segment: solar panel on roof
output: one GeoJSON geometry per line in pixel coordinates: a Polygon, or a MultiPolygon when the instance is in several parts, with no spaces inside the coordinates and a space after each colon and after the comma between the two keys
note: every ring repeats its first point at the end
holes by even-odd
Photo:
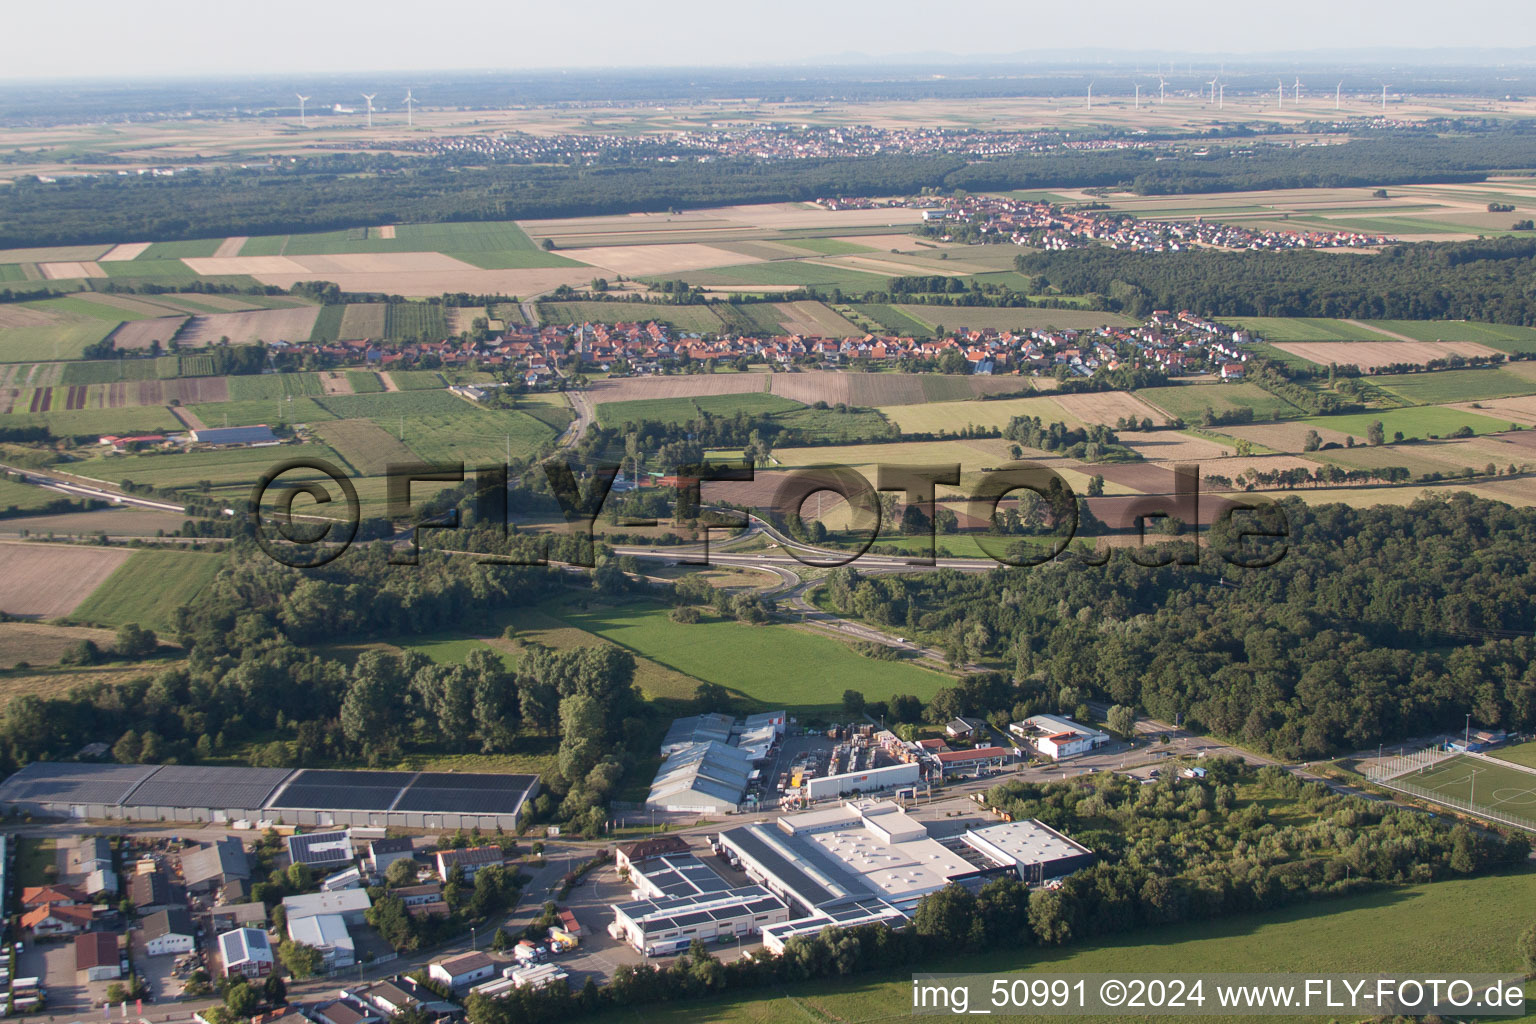
{"type": "Polygon", "coordinates": [[[35,762],[13,775],[0,786],[0,800],[45,803],[87,803],[118,804],[137,785],[156,771],[159,766],[35,762]]]}
{"type": "Polygon", "coordinates": [[[125,802],[135,805],[154,807],[209,807],[250,809],[262,807],[274,789],[291,774],[291,769],[212,766],[188,766],[168,765],[161,767],[130,793],[125,802]]]}
{"type": "Polygon", "coordinates": [[[394,810],[478,814],[515,813],[538,778],[532,775],[481,773],[421,773],[404,791],[395,805],[394,810]]]}
{"type": "Polygon", "coordinates": [[[304,769],[297,772],[289,783],[273,795],[269,807],[329,810],[388,810],[395,802],[401,790],[416,773],[409,772],[363,771],[304,769]]]}

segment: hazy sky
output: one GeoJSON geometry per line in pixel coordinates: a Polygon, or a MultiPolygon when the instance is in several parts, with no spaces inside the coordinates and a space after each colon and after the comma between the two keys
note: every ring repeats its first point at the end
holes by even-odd
{"type": "Polygon", "coordinates": [[[1089,0],[1070,3],[1029,0],[923,0],[654,0],[650,3],[608,0],[268,0],[258,3],[175,0],[75,0],[67,3],[12,4],[6,14],[7,51],[0,78],[432,70],[460,68],[525,69],[803,63],[855,52],[876,56],[941,51],[964,55],[1097,47],[1145,52],[1150,60],[1202,53],[1239,54],[1349,47],[1536,46],[1536,20],[1528,0],[1400,0],[1388,3],[1353,0],[1089,0]]]}

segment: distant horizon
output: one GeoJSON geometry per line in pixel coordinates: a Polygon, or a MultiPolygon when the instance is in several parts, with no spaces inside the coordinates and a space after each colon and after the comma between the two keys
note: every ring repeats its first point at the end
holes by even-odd
{"type": "Polygon", "coordinates": [[[178,0],[145,0],[136,6],[84,0],[69,9],[67,24],[52,9],[25,5],[11,14],[13,38],[34,43],[10,55],[0,83],[88,80],[149,81],[306,75],[686,71],[827,69],[855,65],[951,63],[957,77],[970,67],[1024,61],[1046,65],[1123,59],[1147,66],[1201,60],[1251,61],[1376,60],[1395,54],[1442,67],[1453,54],[1521,54],[1536,64],[1536,23],[1524,4],[1503,0],[1464,0],[1451,15],[1433,0],[1402,0],[1384,19],[1379,9],[1314,0],[1293,0],[1278,22],[1257,8],[1212,10],[1203,0],[1169,0],[1155,10],[1129,0],[1111,0],[1093,11],[1093,45],[1084,46],[1082,13],[1048,6],[975,0],[943,17],[909,0],[851,0],[829,5],[796,0],[749,2],[725,9],[696,0],[675,0],[645,14],[611,0],[594,0],[578,16],[552,7],[507,7],[484,0],[443,0],[428,11],[404,0],[315,4],[273,0],[257,14],[225,17],[178,0]]]}

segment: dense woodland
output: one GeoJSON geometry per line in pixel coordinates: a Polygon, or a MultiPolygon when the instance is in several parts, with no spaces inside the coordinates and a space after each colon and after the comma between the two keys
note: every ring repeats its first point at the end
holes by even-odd
{"type": "Polygon", "coordinates": [[[1414,319],[1468,319],[1511,324],[1536,325],[1536,294],[1530,287],[1536,275],[1536,238],[1510,238],[1394,246],[1377,255],[1312,252],[1223,252],[1202,249],[1148,256],[1098,247],[1051,253],[1020,254],[1014,262],[1021,273],[1041,276],[1066,293],[1097,293],[1105,297],[1107,307],[1141,317],[1155,309],[1188,310],[1222,316],[1280,316],[1414,319]]]}
{"type": "Polygon", "coordinates": [[[565,217],[849,196],[1038,188],[1124,187],[1150,194],[1480,180],[1491,170],[1527,168],[1536,127],[1520,124],[1450,137],[1418,132],[1304,149],[1275,145],[1212,146],[1204,156],[1181,150],[1179,160],[1159,160],[1169,149],[1058,151],[970,163],[957,156],[933,155],[775,161],[728,159],[678,164],[636,163],[577,168],[551,165],[454,166],[437,159],[354,153],[310,157],[267,167],[201,170],[172,177],[116,176],[69,178],[46,184],[27,178],[0,192],[0,247],[185,239],[327,230],[376,224],[565,217]]]}
{"type": "Polygon", "coordinates": [[[1536,514],[1464,495],[1398,507],[1309,506],[1292,498],[1280,502],[1291,530],[1284,557],[1271,566],[1242,570],[1207,553],[1204,565],[1149,568],[1117,556],[1101,567],[1064,562],[982,575],[943,571],[902,578],[861,578],[850,568],[836,573],[828,597],[838,611],[933,638],[950,651],[951,662],[1001,662],[1009,671],[979,675],[939,692],[928,715],[940,721],[957,714],[1009,716],[1072,710],[1083,698],[1098,697],[1293,759],[1363,748],[1460,724],[1469,711],[1474,723],[1494,728],[1529,729],[1536,724],[1536,642],[1531,633],[1536,579],[1528,555],[1536,539],[1536,514]]]}

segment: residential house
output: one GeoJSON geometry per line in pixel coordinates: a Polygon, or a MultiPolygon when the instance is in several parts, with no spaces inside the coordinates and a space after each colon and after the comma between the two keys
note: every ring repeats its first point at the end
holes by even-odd
{"type": "Polygon", "coordinates": [[[377,1011],[362,1002],[347,997],[316,1005],[310,1012],[316,1024],[381,1024],[384,1019],[377,1011]]]}
{"type": "Polygon", "coordinates": [[[222,933],[241,928],[264,928],[268,919],[267,909],[264,903],[258,901],[245,903],[225,905],[213,908],[210,912],[211,929],[216,933],[222,933]]]}
{"type": "Polygon", "coordinates": [[[185,905],[185,894],[180,886],[173,885],[164,873],[156,871],[148,874],[138,874],[131,877],[128,886],[128,897],[139,915],[144,916],[162,910],[185,905]]]}
{"type": "Polygon", "coordinates": [[[985,733],[985,722],[979,718],[967,717],[962,716],[953,720],[946,724],[945,732],[950,738],[965,740],[971,740],[985,733]]]}
{"type": "Polygon", "coordinates": [[[20,924],[38,938],[74,935],[89,929],[94,921],[94,910],[90,905],[45,903],[23,914],[20,924]]]}
{"type": "Polygon", "coordinates": [[[462,866],[466,880],[472,879],[475,873],[482,868],[493,864],[499,866],[505,863],[505,856],[501,848],[496,846],[484,846],[439,851],[436,855],[436,865],[440,879],[446,883],[455,865],[462,866]]]}
{"type": "Polygon", "coordinates": [[[22,907],[27,908],[39,907],[46,904],[71,905],[90,903],[89,897],[81,890],[75,886],[61,884],[37,887],[25,887],[22,892],[22,907]]]}
{"type": "Polygon", "coordinates": [[[374,840],[368,844],[367,862],[370,870],[374,875],[381,877],[385,875],[390,865],[397,860],[413,858],[413,841],[408,837],[397,837],[374,840]]]}
{"type": "Polygon", "coordinates": [[[217,936],[223,975],[250,978],[265,977],[273,971],[275,961],[269,938],[263,928],[241,927],[223,933],[217,936]]]}
{"type": "Polygon", "coordinates": [[[325,832],[289,836],[286,841],[287,849],[291,862],[307,864],[311,866],[336,869],[352,862],[355,856],[350,837],[347,831],[325,832]]]}

